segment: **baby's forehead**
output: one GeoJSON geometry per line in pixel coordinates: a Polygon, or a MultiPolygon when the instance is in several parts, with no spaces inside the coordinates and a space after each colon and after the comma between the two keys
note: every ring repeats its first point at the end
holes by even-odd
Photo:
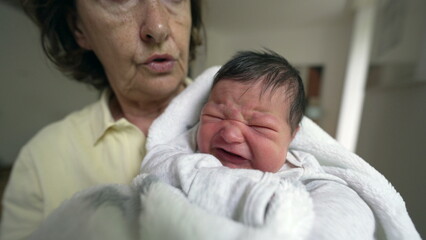
{"type": "Polygon", "coordinates": [[[235,97],[241,97],[251,90],[257,90],[258,101],[264,98],[268,98],[272,99],[273,97],[277,98],[282,98],[283,100],[280,104],[288,104],[288,100],[290,100],[292,93],[287,84],[276,85],[270,84],[262,78],[250,80],[228,79],[221,79],[216,81],[211,90],[210,96],[215,95],[232,95],[235,97]],[[237,88],[245,90],[241,92],[235,91],[226,91],[226,90],[230,90],[225,88],[225,91],[215,91],[214,90],[224,82],[232,83],[232,87],[237,88]]]}
{"type": "Polygon", "coordinates": [[[240,114],[256,118],[255,116],[261,116],[273,113],[274,116],[277,117],[287,123],[289,118],[290,110],[290,104],[286,96],[285,90],[283,87],[275,88],[265,88],[264,84],[257,82],[251,83],[228,80],[226,84],[220,84],[220,82],[216,85],[213,88],[207,103],[214,109],[224,112],[235,111],[240,114]]]}

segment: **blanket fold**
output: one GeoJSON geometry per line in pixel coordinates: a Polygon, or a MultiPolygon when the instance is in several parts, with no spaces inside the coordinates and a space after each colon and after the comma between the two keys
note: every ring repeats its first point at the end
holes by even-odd
{"type": "MultiPolygon", "coordinates": [[[[347,150],[312,121],[306,117],[304,117],[301,124],[301,129],[290,146],[290,149],[308,153],[314,156],[327,174],[331,175],[343,180],[354,190],[360,195],[373,211],[378,220],[377,227],[377,238],[382,239],[421,239],[412,222],[409,216],[402,198],[386,178],[364,160],[355,154],[347,150]]],[[[182,94],[175,98],[168,108],[154,123],[150,131],[150,136],[148,139],[147,148],[148,152],[155,146],[161,144],[165,144],[173,140],[177,136],[182,133],[197,122],[200,110],[206,100],[212,83],[213,77],[219,67],[214,67],[207,70],[196,79],[194,83],[185,90],[182,94]],[[172,129],[163,126],[173,126],[172,129]],[[197,102],[193,107],[192,106],[193,102],[197,102]],[[191,107],[187,107],[190,103],[191,107]]],[[[189,143],[181,143],[184,145],[189,143]]]]}
{"type": "MultiPolygon", "coordinates": [[[[179,179],[186,179],[181,185],[165,184],[148,170],[161,166],[154,161],[142,163],[141,174],[135,178],[132,185],[109,185],[99,186],[79,193],[56,209],[29,239],[181,239],[319,239],[312,231],[315,219],[314,204],[304,185],[290,179],[301,175],[297,172],[290,172],[289,179],[283,180],[271,174],[254,170],[236,169],[230,175],[218,160],[209,159],[194,167],[201,170],[192,175],[188,174],[172,175],[168,182],[182,183],[179,179]],[[211,181],[218,177],[231,182],[234,175],[249,176],[238,189],[224,185],[225,181],[211,181]],[[233,203],[230,199],[224,199],[214,191],[205,191],[206,183],[209,188],[217,188],[228,192],[224,195],[237,195],[240,200],[233,203]],[[208,165],[209,171],[202,170],[208,165]]],[[[421,239],[408,214],[403,199],[386,178],[357,155],[348,151],[309,119],[305,117],[302,121],[301,128],[290,147],[291,151],[303,152],[316,158],[319,162],[306,160],[305,164],[312,164],[320,168],[322,172],[304,173],[307,177],[301,180],[309,181],[309,176],[337,182],[354,190],[368,205],[374,213],[376,220],[376,238],[393,240],[406,239],[412,240],[421,239]]],[[[161,151],[155,153],[151,150],[160,146],[167,147],[169,143],[196,124],[199,112],[208,96],[214,75],[220,67],[214,67],[207,70],[171,102],[163,114],[154,121],[149,131],[147,142],[147,157],[153,154],[158,154],[158,161],[168,156],[161,155],[161,151]]],[[[194,140],[189,137],[177,142],[173,147],[194,149],[194,140]]],[[[366,239],[360,236],[337,236],[332,239],[366,239]]],[[[169,168],[164,168],[165,175],[169,168]]]]}

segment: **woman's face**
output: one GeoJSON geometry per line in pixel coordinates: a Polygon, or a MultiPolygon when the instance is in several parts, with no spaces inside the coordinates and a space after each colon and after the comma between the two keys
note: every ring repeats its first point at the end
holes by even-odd
{"type": "Polygon", "coordinates": [[[183,81],[187,74],[191,25],[190,0],[76,0],[77,16],[74,34],[77,42],[82,48],[93,51],[97,56],[102,64],[109,82],[113,90],[118,97],[123,97],[128,100],[136,100],[144,97],[153,101],[171,98],[182,86],[183,81]]]}

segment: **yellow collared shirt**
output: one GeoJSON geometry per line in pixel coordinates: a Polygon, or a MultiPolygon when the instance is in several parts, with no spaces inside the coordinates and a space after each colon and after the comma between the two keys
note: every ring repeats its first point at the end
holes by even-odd
{"type": "Polygon", "coordinates": [[[98,184],[114,183],[121,184],[128,184],[138,174],[142,160],[145,154],[145,136],[139,129],[124,118],[116,121],[112,118],[108,105],[109,92],[104,92],[99,101],[71,114],[64,119],[48,126],[43,129],[23,147],[14,165],[10,180],[5,192],[3,200],[3,214],[0,231],[0,239],[23,239],[33,232],[50,212],[75,193],[79,191],[98,184]]]}

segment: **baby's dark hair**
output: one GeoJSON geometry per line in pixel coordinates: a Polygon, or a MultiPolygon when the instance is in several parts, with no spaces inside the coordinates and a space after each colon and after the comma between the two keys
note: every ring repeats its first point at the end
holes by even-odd
{"type": "Polygon", "coordinates": [[[215,75],[213,85],[214,86],[220,81],[225,79],[232,80],[244,83],[251,84],[261,80],[263,84],[263,92],[269,89],[272,91],[276,91],[280,89],[284,89],[284,94],[286,94],[290,103],[290,112],[288,121],[290,125],[292,133],[296,130],[303,116],[305,109],[305,96],[303,83],[298,70],[293,67],[286,59],[275,52],[267,49],[261,52],[249,51],[242,51],[233,56],[215,75]]]}

